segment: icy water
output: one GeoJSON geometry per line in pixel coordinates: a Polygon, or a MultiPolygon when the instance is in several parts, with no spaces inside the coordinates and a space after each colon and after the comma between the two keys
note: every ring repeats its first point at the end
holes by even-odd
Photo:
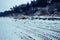
{"type": "Polygon", "coordinates": [[[31,20],[27,19],[25,20],[21,19],[21,20],[10,18],[0,18],[0,40],[60,40],[60,21],[58,20],[53,20],[55,21],[49,20],[51,21],[47,20],[37,20],[39,19],[35,20],[31,20]]]}

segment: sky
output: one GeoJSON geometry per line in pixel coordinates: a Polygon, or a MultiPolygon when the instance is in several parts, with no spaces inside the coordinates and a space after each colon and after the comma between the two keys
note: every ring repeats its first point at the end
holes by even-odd
{"type": "Polygon", "coordinates": [[[2,12],[6,10],[8,10],[14,6],[17,5],[19,5],[29,2],[29,4],[31,0],[0,0],[0,12],[2,12]]]}

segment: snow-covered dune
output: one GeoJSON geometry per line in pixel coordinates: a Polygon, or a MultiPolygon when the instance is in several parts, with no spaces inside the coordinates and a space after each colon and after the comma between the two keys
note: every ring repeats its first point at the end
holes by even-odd
{"type": "Polygon", "coordinates": [[[0,18],[0,40],[60,40],[60,21],[56,20],[52,21],[53,20],[48,21],[50,20],[39,20],[38,19],[32,20],[26,19],[22,20],[24,19],[17,20],[19,19],[7,18],[0,18]]]}

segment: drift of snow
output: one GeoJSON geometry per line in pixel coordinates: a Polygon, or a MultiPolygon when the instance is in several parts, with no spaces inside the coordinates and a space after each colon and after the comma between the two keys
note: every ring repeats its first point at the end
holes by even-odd
{"type": "Polygon", "coordinates": [[[0,40],[60,40],[60,21],[56,20],[55,21],[49,20],[51,21],[47,20],[37,20],[39,19],[34,20],[24,19],[26,20],[20,19],[21,20],[10,18],[0,18],[0,40]]]}

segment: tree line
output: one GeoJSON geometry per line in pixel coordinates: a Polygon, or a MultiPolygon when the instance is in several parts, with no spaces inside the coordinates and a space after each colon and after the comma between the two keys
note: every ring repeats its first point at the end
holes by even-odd
{"type": "MultiPolygon", "coordinates": [[[[60,0],[36,0],[36,1],[35,0],[31,1],[31,3],[27,3],[27,4],[22,4],[23,5],[15,6],[15,7],[10,8],[10,10],[7,11],[4,11],[4,12],[0,12],[0,16],[9,16],[9,15],[13,16],[14,13],[16,16],[17,14],[24,14],[24,15],[33,15],[36,11],[38,11],[38,8],[43,8],[47,6],[50,6],[50,8],[53,7],[53,8],[56,8],[60,12],[60,5],[59,4],[60,4],[60,0]],[[56,6],[52,6],[52,5],[56,5],[56,6]],[[57,5],[58,2],[58,5],[57,5]]],[[[49,12],[52,14],[53,13],[55,12],[52,9],[49,9],[49,12]],[[51,11],[52,10],[52,11],[51,11]]]]}

